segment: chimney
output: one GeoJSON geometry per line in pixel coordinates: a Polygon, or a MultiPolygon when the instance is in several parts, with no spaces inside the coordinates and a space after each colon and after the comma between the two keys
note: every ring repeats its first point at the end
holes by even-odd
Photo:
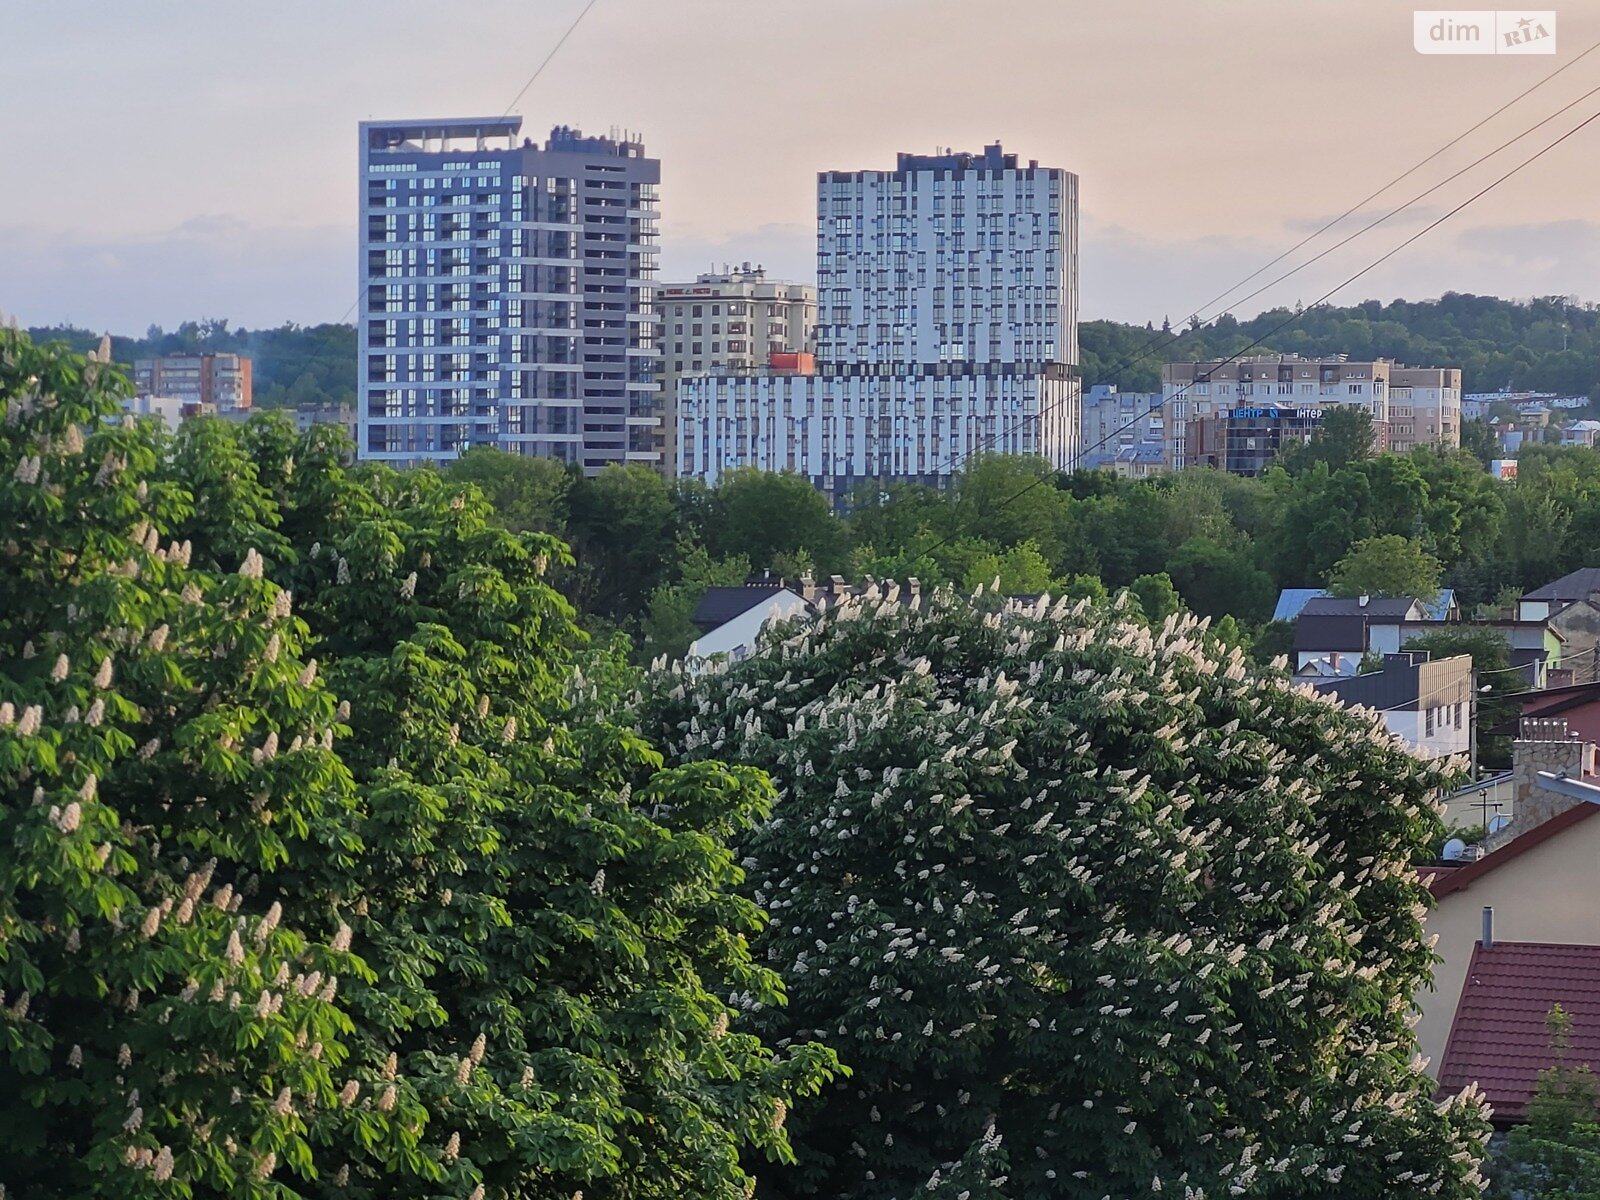
{"type": "Polygon", "coordinates": [[[1493,948],[1494,941],[1494,911],[1492,906],[1483,906],[1482,911],[1482,922],[1480,944],[1485,949],[1493,948]]]}

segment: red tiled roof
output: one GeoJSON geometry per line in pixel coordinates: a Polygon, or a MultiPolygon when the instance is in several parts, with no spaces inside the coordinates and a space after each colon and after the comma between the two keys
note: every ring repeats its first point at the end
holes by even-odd
{"type": "Polygon", "coordinates": [[[1441,872],[1431,868],[1422,868],[1422,879],[1436,901],[1453,892],[1465,889],[1478,878],[1509,863],[1524,853],[1575,824],[1600,812],[1600,804],[1580,803],[1516,836],[1504,845],[1457,869],[1441,872]],[[1435,871],[1431,876],[1426,873],[1431,870],[1435,871]]]}
{"type": "Polygon", "coordinates": [[[1559,1003],[1571,1019],[1569,1063],[1574,1066],[1589,1063],[1600,1067],[1600,946],[1529,943],[1496,943],[1487,950],[1480,944],[1474,949],[1437,1079],[1441,1094],[1453,1093],[1475,1081],[1494,1107],[1496,1124],[1521,1122],[1540,1073],[1554,1064],[1546,1021],[1551,1008],[1559,1003]]]}

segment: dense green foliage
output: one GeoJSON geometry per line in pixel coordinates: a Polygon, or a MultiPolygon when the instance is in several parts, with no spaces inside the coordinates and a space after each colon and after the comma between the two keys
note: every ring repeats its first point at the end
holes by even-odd
{"type": "MultiPolygon", "coordinates": [[[[1510,486],[1489,479],[1481,469],[1492,449],[1484,428],[1468,428],[1464,453],[1371,457],[1371,426],[1358,411],[1340,409],[1315,443],[1285,453],[1280,472],[1252,482],[1199,473],[1136,483],[1097,477],[1058,478],[1040,461],[974,461],[951,493],[900,483],[852,497],[847,516],[837,516],[799,480],[737,472],[716,488],[661,479],[636,466],[591,479],[552,463],[473,450],[449,471],[481,486],[507,528],[554,533],[573,547],[574,563],[560,566],[553,579],[593,630],[627,632],[642,658],[683,651],[696,633],[688,618],[706,583],[737,581],[742,570],[904,578],[969,587],[999,577],[1007,590],[1123,589],[1142,576],[1167,574],[1187,608],[1203,615],[1232,617],[1252,639],[1260,634],[1280,586],[1321,586],[1360,542],[1387,536],[1407,538],[1442,565],[1441,585],[1454,588],[1470,608],[1600,559],[1600,459],[1594,452],[1535,445],[1522,450],[1522,479],[1510,486]]],[[[1389,356],[1415,364],[1461,364],[1468,391],[1514,386],[1586,394],[1600,383],[1600,313],[1558,297],[1524,303],[1450,293],[1439,300],[1306,310],[1261,350],[1389,356]]],[[[355,339],[347,325],[243,331],[209,320],[112,343],[118,362],[160,349],[238,349],[255,355],[257,403],[353,399],[355,339]]],[[[1160,360],[1222,356],[1239,350],[1290,314],[1274,311],[1241,323],[1229,317],[1169,339],[1134,326],[1088,321],[1082,329],[1084,379],[1138,390],[1155,387],[1160,360]],[[1147,351],[1136,364],[1113,371],[1119,360],[1147,351]]],[[[89,330],[41,330],[85,350],[98,340],[89,330]]]]}
{"type": "Polygon", "coordinates": [[[686,764],[725,754],[768,770],[782,797],[771,817],[742,839],[751,897],[774,915],[757,948],[785,977],[791,1003],[782,1010],[742,997],[758,1028],[777,1040],[826,1040],[855,1072],[793,1121],[798,1166],[762,1177],[761,1195],[849,1200],[1256,1195],[1283,1197],[1478,1196],[1475,1166],[1487,1128],[1474,1095],[1436,1107],[1406,1020],[1414,992],[1430,971],[1424,889],[1408,865],[1442,834],[1430,797],[1449,780],[1374,723],[1248,664],[1187,616],[1151,628],[1099,603],[1063,601],[990,610],[945,592],[910,608],[891,589],[769,633],[764,653],[709,674],[658,673],[645,729],[686,764]]]}
{"type": "Polygon", "coordinates": [[[1267,340],[1251,353],[1292,352],[1311,357],[1343,353],[1353,359],[1388,358],[1414,366],[1461,366],[1465,391],[1536,390],[1600,398],[1600,308],[1565,297],[1542,297],[1526,302],[1448,292],[1438,300],[1381,302],[1367,301],[1346,307],[1320,306],[1307,310],[1271,309],[1243,322],[1227,315],[1201,327],[1176,329],[1167,337],[1158,330],[1106,321],[1084,321],[1080,330],[1084,379],[1093,383],[1112,383],[1127,391],[1159,391],[1160,365],[1163,361],[1214,360],[1239,352],[1261,337],[1267,340]],[[1270,331],[1292,318],[1290,326],[1276,333],[1270,331]]]}
{"type": "Polygon", "coordinates": [[[1412,598],[1432,602],[1440,596],[1440,562],[1416,541],[1396,534],[1386,534],[1361,541],[1352,546],[1349,553],[1331,568],[1328,575],[1328,589],[1333,596],[1350,597],[1363,595],[1412,598]]]}
{"type": "MultiPolygon", "coordinates": [[[[230,329],[226,320],[185,321],[172,333],[152,325],[142,339],[112,335],[112,359],[130,371],[136,359],[165,354],[199,352],[232,352],[252,357],[254,405],[264,408],[305,405],[351,405],[355,404],[357,339],[353,326],[342,324],[303,326],[290,323],[269,330],[230,329]]],[[[77,352],[87,352],[99,344],[100,333],[69,326],[35,328],[28,332],[38,342],[62,340],[77,352]]]]}
{"type": "Polygon", "coordinates": [[[1571,1017],[1557,1004],[1548,1016],[1553,1065],[1540,1074],[1537,1089],[1527,1108],[1527,1123],[1512,1130],[1492,1166],[1492,1196],[1500,1200],[1600,1200],[1600,1091],[1589,1065],[1569,1062],[1571,1017]]]}
{"type": "Polygon", "coordinates": [[[0,1181],[28,1198],[132,1197],[527,1198],[743,1198],[750,1180],[738,1165],[788,1157],[783,1113],[829,1077],[830,1054],[798,1043],[777,1055],[730,1019],[730,992],[781,1001],[779,979],[753,961],[746,941],[763,924],[726,843],[767,811],[771,788],[756,771],[709,762],[668,769],[634,730],[596,717],[572,664],[582,640],[548,575],[566,553],[552,537],[503,530],[478,491],[433,473],[346,466],[347,447],[326,427],[298,439],[286,422],[193,421],[173,440],[155,423],[112,418],[125,385],[110,369],[0,333],[0,596],[0,1124],[10,1139],[0,1181]]]}
{"type": "Polygon", "coordinates": [[[847,512],[835,515],[799,478],[740,471],[713,489],[694,481],[667,481],[641,468],[613,468],[594,480],[545,462],[478,450],[449,470],[483,485],[510,527],[552,530],[574,546],[575,562],[556,572],[556,583],[594,626],[623,629],[640,645],[642,659],[683,651],[695,635],[688,618],[705,585],[738,582],[747,573],[917,579],[967,588],[1000,579],[1002,591],[1086,594],[1090,584],[1112,593],[1146,577],[1166,575],[1185,606],[1200,615],[1233,618],[1252,640],[1263,631],[1279,588],[1325,586],[1380,594],[1453,588],[1467,613],[1600,560],[1600,453],[1583,447],[1524,446],[1519,479],[1507,483],[1489,476],[1471,453],[1422,448],[1405,455],[1322,455],[1250,480],[1203,468],[1144,480],[1120,480],[1105,472],[1060,475],[1039,459],[992,457],[973,460],[948,492],[905,483],[855,495],[847,512]]]}

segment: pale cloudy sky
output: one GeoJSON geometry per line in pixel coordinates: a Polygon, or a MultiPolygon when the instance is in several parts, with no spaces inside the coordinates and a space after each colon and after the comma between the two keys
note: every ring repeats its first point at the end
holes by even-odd
{"type": "MultiPolygon", "coordinates": [[[[668,276],[749,258],[803,279],[813,276],[813,196],[816,171],[891,166],[895,152],[1003,140],[1008,150],[1078,172],[1082,191],[1083,315],[1175,321],[1600,39],[1600,0],[1558,9],[1558,56],[1419,56],[1412,47],[1412,6],[1383,0],[600,0],[516,109],[534,137],[555,123],[636,129],[663,163],[663,265],[668,276]]],[[[0,103],[8,161],[0,176],[0,309],[30,324],[63,320],[128,332],[208,314],[248,325],[339,320],[356,296],[356,123],[360,120],[500,113],[581,8],[584,0],[0,0],[0,103]]],[[[1567,292],[1600,301],[1600,120],[1338,297],[1424,297],[1449,289],[1517,296],[1567,292]]],[[[1245,306],[1310,300],[1600,107],[1600,92],[1412,210],[1245,306]]],[[[1375,216],[1600,84],[1597,51],[1372,206],[1375,216]]]]}

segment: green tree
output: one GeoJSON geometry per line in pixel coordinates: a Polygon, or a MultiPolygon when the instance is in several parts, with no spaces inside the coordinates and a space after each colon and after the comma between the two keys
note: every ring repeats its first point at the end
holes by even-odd
{"type": "Polygon", "coordinates": [[[1320,462],[1335,472],[1348,465],[1370,459],[1377,443],[1371,415],[1367,409],[1353,405],[1334,405],[1327,409],[1319,427],[1308,441],[1296,444],[1280,454],[1282,465],[1293,475],[1300,475],[1320,462]]]}
{"type": "Polygon", "coordinates": [[[1429,604],[1440,595],[1441,563],[1415,541],[1398,535],[1385,535],[1360,541],[1332,569],[1328,578],[1328,589],[1335,596],[1347,597],[1365,595],[1415,598],[1429,604]]]}
{"type": "MultiPolygon", "coordinates": [[[[112,420],[127,384],[105,367],[0,330],[0,523],[0,593],[0,861],[0,1123],[9,1137],[4,1179],[18,1197],[288,1196],[285,1176],[304,1178],[321,1145],[361,1164],[411,1163],[410,1177],[437,1182],[444,1173],[419,1147],[425,1112],[406,1083],[381,1106],[348,1107],[340,1096],[349,1079],[373,1093],[371,1064],[353,1062],[348,994],[372,978],[328,896],[280,892],[273,882],[290,859],[315,854],[330,872],[349,867],[353,849],[345,838],[358,797],[331,742],[341,727],[335,701],[306,656],[307,632],[252,550],[221,569],[191,561],[192,547],[171,537],[174,527],[197,519],[194,496],[156,475],[164,454],[155,424],[112,420]]],[[[236,531],[210,514],[198,517],[224,541],[236,531]]]]}
{"type": "Polygon", "coordinates": [[[489,501],[499,522],[515,532],[533,531],[563,533],[568,521],[568,499],[574,483],[573,471],[556,459],[513,454],[487,447],[473,447],[449,465],[448,474],[454,479],[475,485],[489,501]]]}
{"type": "Polygon", "coordinates": [[[1049,565],[1035,543],[1030,539],[1002,551],[986,554],[978,558],[968,567],[964,582],[967,588],[990,587],[998,583],[999,593],[1007,595],[1037,594],[1059,590],[1059,583],[1052,575],[1049,565]]]}
{"type": "Polygon", "coordinates": [[[714,491],[707,544],[719,557],[744,557],[756,570],[780,567],[779,558],[794,560],[803,553],[814,570],[829,574],[842,562],[847,534],[826,497],[805,478],[791,473],[769,473],[746,469],[727,474],[714,491]]]}
{"type": "Polygon", "coordinates": [[[1170,561],[1169,572],[1174,584],[1188,606],[1200,615],[1216,617],[1233,613],[1248,620],[1259,620],[1269,615],[1274,599],[1271,577],[1257,567],[1244,550],[1231,548],[1205,537],[1190,538],[1176,549],[1170,561]]]}
{"type": "Polygon", "coordinates": [[[1526,1108],[1526,1123],[1513,1129],[1491,1165],[1492,1196],[1511,1200],[1596,1200],[1600,1197],[1600,1092],[1588,1063],[1570,1064],[1571,1018],[1558,1003],[1547,1017],[1553,1065],[1540,1073],[1536,1092],[1526,1108]]]}
{"type": "Polygon", "coordinates": [[[1295,623],[1288,621],[1271,621],[1259,627],[1251,647],[1252,656],[1259,665],[1267,666],[1281,656],[1292,663],[1294,656],[1294,645],[1295,623]]]}
{"type": "Polygon", "coordinates": [[[477,491],[432,473],[347,466],[348,447],[328,428],[298,439],[286,423],[198,423],[169,446],[155,424],[108,421],[123,385],[95,365],[0,334],[0,509],[0,589],[12,598],[0,619],[0,919],[0,1124],[12,1139],[5,1179],[29,1198],[124,1196],[483,1198],[485,1190],[534,1198],[743,1197],[749,1182],[738,1156],[789,1156],[780,1115],[828,1077],[830,1055],[802,1044],[776,1055],[746,1030],[727,994],[780,1001],[779,981],[749,956],[762,913],[733,891],[741,876],[726,842],[766,811],[771,787],[753,771],[707,763],[670,771],[630,727],[598,720],[571,665],[583,641],[547,576],[566,551],[550,537],[505,531],[477,491]],[[203,450],[228,469],[194,471],[203,450]],[[224,500],[249,516],[214,519],[224,500]]]}
{"type": "Polygon", "coordinates": [[[967,462],[953,489],[952,519],[955,527],[1005,549],[1031,540],[1053,569],[1063,562],[1070,531],[1070,498],[1055,486],[1055,472],[1046,459],[1030,456],[981,455],[967,462]]]}
{"type": "Polygon", "coordinates": [[[1500,458],[1502,454],[1491,424],[1487,420],[1476,419],[1463,421],[1461,429],[1461,443],[1462,449],[1476,458],[1483,467],[1487,468],[1491,461],[1500,458]]]}
{"type": "Polygon", "coordinates": [[[654,589],[672,578],[676,548],[684,530],[678,505],[666,480],[643,465],[608,466],[598,476],[578,482],[570,491],[568,533],[575,559],[566,591],[581,611],[621,623],[643,612],[654,589]]]}
{"type": "Polygon", "coordinates": [[[1181,611],[1183,604],[1170,576],[1163,572],[1138,577],[1129,585],[1129,589],[1138,601],[1144,618],[1152,624],[1159,624],[1169,616],[1181,611]]]}
{"type": "Polygon", "coordinates": [[[799,625],[723,674],[658,677],[643,727],[679,762],[727,752],[768,770],[782,797],[771,819],[742,839],[751,895],[775,914],[757,949],[784,973],[790,1005],[754,1013],[768,1037],[824,1037],[855,1070],[852,1078],[792,1121],[797,1167],[762,1180],[761,1195],[842,1198],[1223,1195],[1236,1187],[1306,1197],[1408,1195],[1419,1175],[1442,1197],[1476,1197],[1483,1111],[1470,1097],[1436,1106],[1405,1018],[1432,959],[1421,921],[1427,894],[1408,865],[1440,836],[1432,799],[1449,776],[1374,734],[1373,720],[1296,691],[1285,674],[1259,674],[1185,618],[1154,631],[1111,607],[1062,599],[1052,607],[971,602],[942,591],[916,610],[871,595],[799,625]]]}

